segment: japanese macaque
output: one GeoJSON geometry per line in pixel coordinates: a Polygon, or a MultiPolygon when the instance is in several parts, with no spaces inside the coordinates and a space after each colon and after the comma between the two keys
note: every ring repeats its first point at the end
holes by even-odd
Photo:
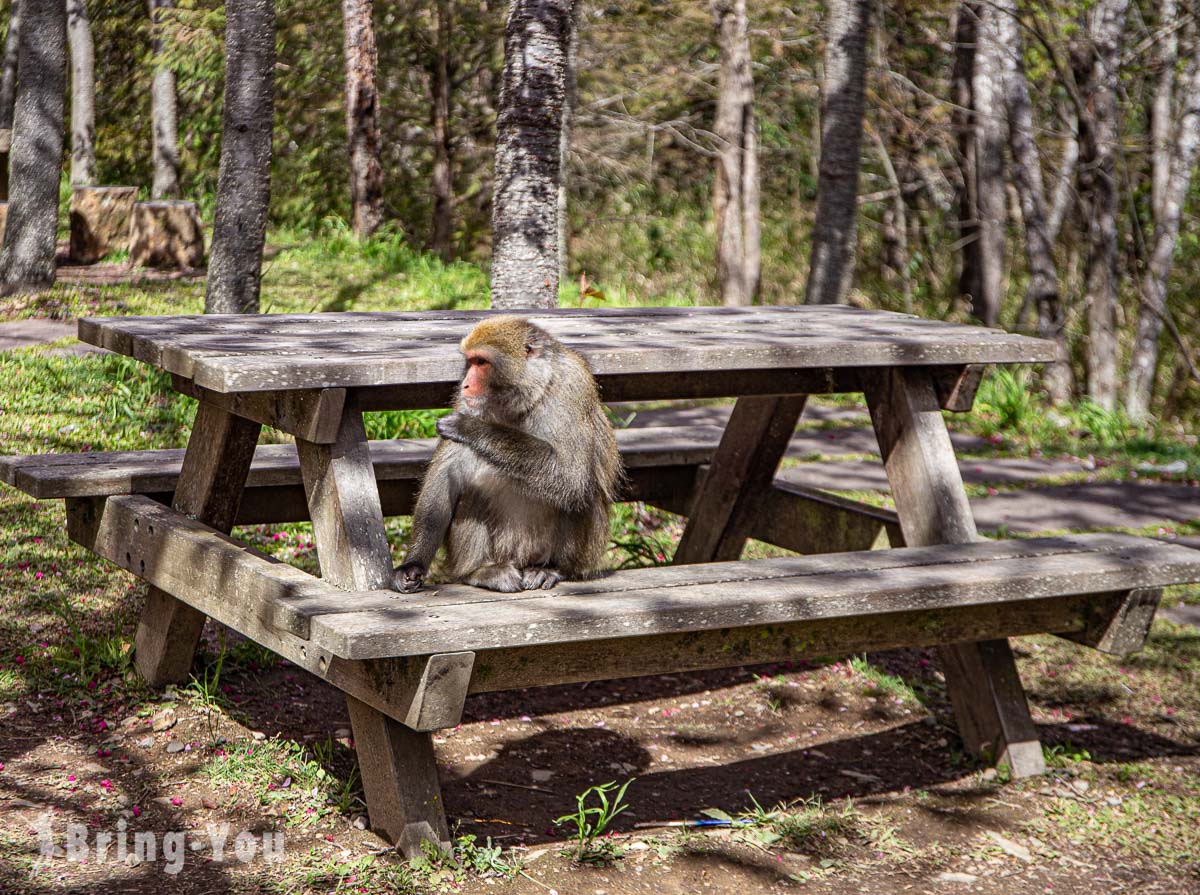
{"type": "Polygon", "coordinates": [[[600,401],[597,386],[584,359],[529,321],[515,317],[495,317],[478,324],[460,343],[467,367],[452,413],[438,421],[439,442],[421,487],[414,512],[412,543],[403,563],[394,572],[394,587],[406,594],[420,589],[443,539],[447,548],[443,579],[505,592],[551,588],[561,580],[586,578],[597,573],[608,541],[611,505],[623,472],[614,436],[600,401]]]}

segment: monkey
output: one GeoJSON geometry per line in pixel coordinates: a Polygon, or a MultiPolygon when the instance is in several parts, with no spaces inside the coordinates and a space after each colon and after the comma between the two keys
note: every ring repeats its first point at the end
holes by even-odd
{"type": "Polygon", "coordinates": [[[420,488],[414,511],[412,541],[402,564],[394,570],[393,587],[408,594],[422,588],[440,544],[446,543],[445,579],[503,592],[553,588],[561,580],[596,576],[608,541],[611,506],[624,475],[614,435],[600,400],[599,389],[586,361],[529,320],[505,315],[480,322],[460,343],[466,369],[451,412],[436,422],[440,439],[420,488]]]}

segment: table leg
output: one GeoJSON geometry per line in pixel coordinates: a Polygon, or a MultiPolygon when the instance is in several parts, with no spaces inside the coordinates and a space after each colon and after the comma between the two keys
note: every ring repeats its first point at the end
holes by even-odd
{"type": "Polygon", "coordinates": [[[769,489],[792,436],[807,399],[805,395],[738,398],[706,476],[699,487],[673,561],[678,564],[733,560],[739,558],[761,506],[761,496],[769,489]]]}
{"type": "MultiPolygon", "coordinates": [[[[230,532],[236,517],[261,425],[202,402],[198,408],[173,501],[173,508],[224,532],[230,532]]],[[[206,617],[203,613],[159,589],[150,587],[134,641],[134,665],[147,683],[154,687],[187,681],[206,617]]]]}
{"type": "MultiPolygon", "coordinates": [[[[882,370],[865,379],[866,395],[906,545],[923,546],[944,543],[966,543],[979,538],[930,374],[911,367],[882,370]]],[[[968,750],[1008,766],[1014,778],[1039,774],[1045,770],[1043,754],[1007,639],[942,647],[940,651],[948,689],[962,738],[968,750]]]]}
{"type": "MultiPolygon", "coordinates": [[[[334,585],[351,591],[391,588],[392,562],[362,414],[353,400],[346,401],[335,441],[329,445],[296,440],[322,577],[334,585]]],[[[374,829],[411,857],[419,856],[421,841],[428,840],[449,848],[450,838],[441,797],[431,733],[419,732],[353,697],[346,696],[370,821],[374,829]]]]}

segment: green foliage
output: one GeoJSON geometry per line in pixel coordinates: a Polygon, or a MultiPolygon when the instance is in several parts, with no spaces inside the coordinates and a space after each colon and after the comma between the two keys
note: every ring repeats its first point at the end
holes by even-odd
{"type": "Polygon", "coordinates": [[[578,863],[608,864],[624,855],[623,851],[609,838],[602,838],[613,819],[629,807],[624,801],[626,791],[635,778],[631,778],[618,788],[614,781],[591,787],[576,797],[576,809],[574,813],[561,816],[554,821],[557,825],[574,827],[573,837],[576,843],[574,858],[578,863]],[[588,800],[594,797],[597,804],[589,805],[588,800]],[[610,803],[608,794],[616,791],[610,803]]]}
{"type": "Polygon", "coordinates": [[[1028,431],[1033,421],[1035,403],[1024,371],[1016,372],[1006,367],[998,367],[993,369],[981,384],[976,397],[976,405],[979,409],[994,412],[998,428],[1022,432],[1028,431]]]}

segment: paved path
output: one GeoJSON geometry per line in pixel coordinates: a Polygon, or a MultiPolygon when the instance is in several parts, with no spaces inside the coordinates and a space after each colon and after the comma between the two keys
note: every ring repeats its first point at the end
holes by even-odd
{"type": "MultiPolygon", "coordinates": [[[[69,337],[74,339],[77,331],[76,321],[62,321],[39,318],[30,318],[0,324],[0,352],[50,343],[69,337]]],[[[81,354],[102,353],[104,349],[76,341],[68,345],[55,349],[53,353],[81,354]]]]}

